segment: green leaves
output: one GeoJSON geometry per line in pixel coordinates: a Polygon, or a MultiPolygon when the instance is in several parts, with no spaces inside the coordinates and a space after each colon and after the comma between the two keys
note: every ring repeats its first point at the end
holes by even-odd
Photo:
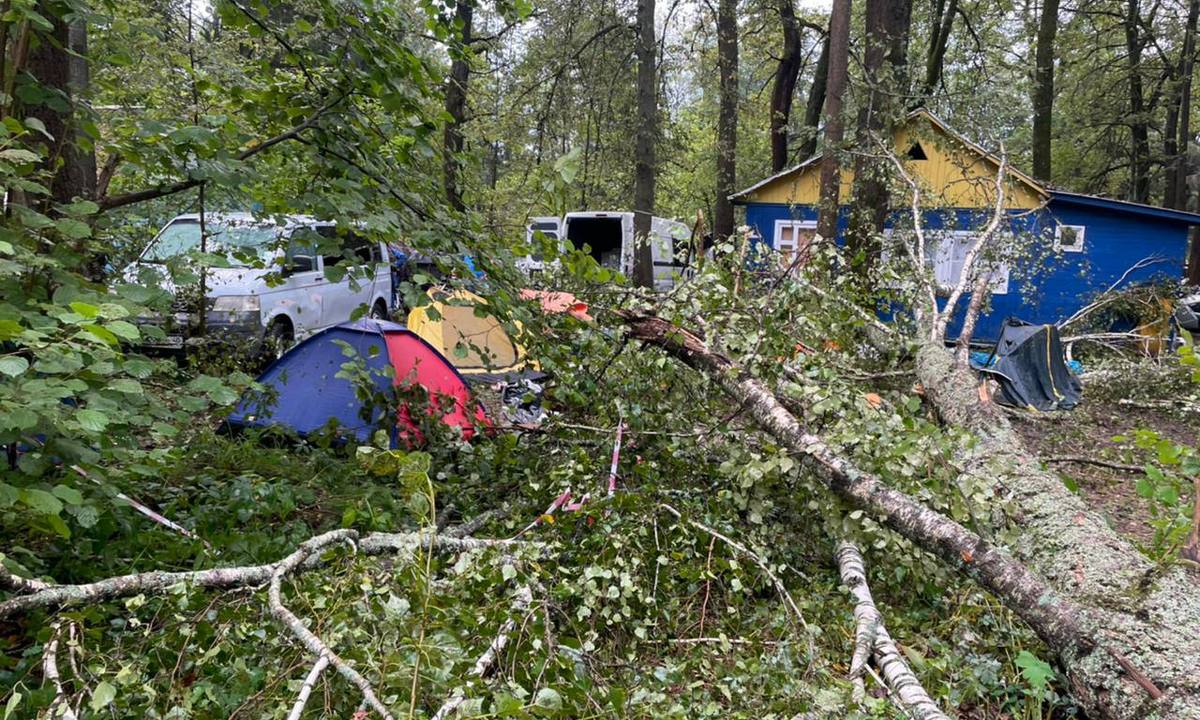
{"type": "Polygon", "coordinates": [[[8,356],[0,357],[0,373],[11,377],[15,377],[24,373],[29,367],[29,362],[23,357],[10,355],[8,356]]]}
{"type": "Polygon", "coordinates": [[[1040,697],[1044,692],[1048,684],[1055,674],[1050,665],[1026,650],[1022,650],[1013,661],[1020,670],[1021,677],[1030,685],[1034,694],[1040,697]]]}
{"type": "Polygon", "coordinates": [[[101,711],[116,699],[117,692],[116,688],[107,681],[101,681],[92,690],[92,694],[89,706],[93,713],[97,713],[101,711]]]}
{"type": "Polygon", "coordinates": [[[82,409],[76,414],[76,418],[82,428],[86,431],[94,433],[98,433],[103,431],[108,427],[110,420],[107,414],[98,410],[88,409],[82,409]]]}

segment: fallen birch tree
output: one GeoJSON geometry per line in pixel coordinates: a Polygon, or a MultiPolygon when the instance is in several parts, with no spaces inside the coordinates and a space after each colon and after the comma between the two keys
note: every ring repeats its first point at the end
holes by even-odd
{"type": "MultiPolygon", "coordinates": [[[[750,414],[758,424],[803,461],[832,492],[978,582],[1018,616],[1055,652],[1079,701],[1094,718],[1124,719],[1139,717],[1200,718],[1200,698],[1195,689],[1197,675],[1186,675],[1200,659],[1200,652],[1149,661],[1143,644],[1158,626],[1151,617],[1144,621],[1129,617],[1110,625],[1110,609],[1088,604],[1088,597],[1075,595],[1059,574],[1046,573],[1054,585],[1004,548],[999,547],[862,470],[815,435],[807,431],[768,388],[727,357],[711,351],[699,336],[660,318],[627,311],[617,311],[632,338],[655,346],[709,377],[750,414]],[[1117,658],[1137,657],[1125,662],[1137,672],[1140,664],[1151,671],[1139,683],[1117,658]],[[1131,620],[1140,624],[1134,632],[1120,632],[1131,620]]],[[[1189,629],[1174,628],[1184,638],[1196,631],[1196,613],[1189,629]]],[[[939,354],[952,364],[954,355],[938,347],[939,354]]]]}

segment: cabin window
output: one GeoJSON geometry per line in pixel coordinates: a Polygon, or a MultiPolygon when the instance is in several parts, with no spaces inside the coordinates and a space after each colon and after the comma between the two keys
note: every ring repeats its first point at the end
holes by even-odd
{"type": "Polygon", "coordinates": [[[923,148],[919,142],[914,142],[907,153],[907,158],[911,160],[928,160],[927,156],[923,148]]]}
{"type": "Polygon", "coordinates": [[[780,265],[785,268],[791,267],[794,261],[801,268],[808,261],[812,244],[816,235],[816,221],[790,221],[780,220],[775,223],[774,241],[773,246],[778,254],[780,265]],[[796,255],[801,255],[797,262],[796,255]]]}
{"type": "Polygon", "coordinates": [[[1065,252],[1082,252],[1084,249],[1085,231],[1085,226],[1079,225],[1068,225],[1060,224],[1056,227],[1055,234],[1055,249],[1065,252]]]}
{"type": "MultiPolygon", "coordinates": [[[[931,253],[929,257],[939,291],[947,292],[957,285],[968,253],[978,240],[979,233],[974,231],[955,231],[943,233],[927,252],[931,253]]],[[[1006,263],[991,261],[991,293],[998,295],[1008,294],[1009,269],[1006,263]]],[[[975,263],[989,263],[985,258],[977,258],[975,263]]]]}

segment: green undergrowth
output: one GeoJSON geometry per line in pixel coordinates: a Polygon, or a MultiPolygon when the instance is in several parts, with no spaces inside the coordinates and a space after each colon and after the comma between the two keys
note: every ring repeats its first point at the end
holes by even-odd
{"type": "MultiPolygon", "coordinates": [[[[628,441],[620,494],[547,519],[523,537],[546,547],[507,558],[491,550],[457,556],[363,559],[337,548],[329,553],[328,567],[294,579],[284,600],[317,633],[368,677],[397,716],[406,716],[419,657],[415,717],[429,717],[458,685],[505,620],[516,617],[518,626],[493,680],[471,684],[461,717],[788,717],[805,710],[829,717],[903,717],[882,699],[853,710],[845,677],[852,643],[853,621],[847,593],[839,588],[828,524],[808,508],[818,500],[789,461],[772,448],[742,449],[739,456],[702,466],[692,439],[632,434],[628,441]],[[754,561],[659,508],[663,502],[756,550],[783,580],[804,617],[793,617],[754,561]],[[513,592],[528,583],[534,604],[514,616],[513,592]]],[[[162,462],[152,482],[129,488],[213,545],[211,551],[123,507],[115,507],[90,529],[77,529],[71,540],[33,533],[11,549],[41,560],[31,571],[64,582],[82,582],[136,571],[193,569],[274,561],[320,530],[351,526],[362,532],[415,530],[451,503],[454,521],[508,502],[510,513],[479,530],[479,537],[509,537],[533,520],[566,485],[597,492],[607,465],[610,437],[580,430],[561,437],[504,435],[431,453],[394,453],[400,466],[428,478],[432,495],[396,474],[373,472],[346,449],[279,447],[203,434],[162,462]]],[[[207,593],[180,587],[163,597],[142,596],[72,608],[58,615],[60,626],[76,628],[78,671],[64,669],[68,690],[88,717],[284,717],[313,660],[268,612],[264,588],[207,593]]],[[[929,575],[918,555],[867,524],[869,576],[889,628],[929,690],[948,707],[995,718],[1024,713],[1034,690],[1017,661],[1022,648],[1035,662],[1045,651],[996,603],[944,570],[929,575]]],[[[43,652],[52,632],[49,615],[34,613],[3,626],[4,660],[0,676],[11,717],[32,717],[54,697],[40,677],[43,652]]],[[[305,717],[351,716],[361,698],[331,670],[324,676],[305,717]]],[[[1034,704],[1048,718],[1054,695],[1034,704]]]]}

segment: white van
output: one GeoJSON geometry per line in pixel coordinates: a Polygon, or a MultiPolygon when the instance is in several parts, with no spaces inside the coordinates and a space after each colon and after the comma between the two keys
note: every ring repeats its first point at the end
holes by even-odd
{"type": "MultiPolygon", "coordinates": [[[[291,216],[284,225],[257,219],[249,213],[211,214],[205,214],[206,252],[226,255],[229,267],[209,267],[206,272],[205,334],[261,344],[277,352],[315,331],[346,321],[361,306],[371,317],[387,318],[393,294],[388,249],[383,243],[372,242],[351,231],[340,231],[333,222],[291,216]]],[[[190,214],[177,216],[163,228],[124,273],[126,281],[153,282],[176,295],[171,317],[143,320],[165,325],[166,339],[154,344],[179,349],[199,330],[198,303],[173,287],[165,266],[168,261],[201,248],[200,216],[190,214]]]]}
{"type": "Polygon", "coordinates": [[[517,265],[519,269],[528,274],[544,271],[546,264],[536,245],[535,233],[540,233],[546,238],[557,244],[561,237],[562,219],[557,217],[543,216],[530,217],[526,227],[526,242],[528,247],[532,248],[530,254],[517,260],[517,265]]]}
{"type": "MultiPolygon", "coordinates": [[[[567,213],[562,219],[551,217],[532,217],[526,227],[526,242],[532,246],[535,232],[540,232],[548,238],[560,240],[561,250],[586,249],[599,264],[627,275],[632,275],[635,246],[634,212],[610,212],[582,211],[567,213]]],[[[650,244],[654,270],[654,287],[663,291],[673,287],[677,275],[685,269],[676,259],[676,253],[684,248],[691,237],[691,230],[684,223],[653,216],[651,223],[650,244]]],[[[539,254],[531,254],[517,261],[518,268],[528,273],[541,271],[547,266],[539,254]]]]}

